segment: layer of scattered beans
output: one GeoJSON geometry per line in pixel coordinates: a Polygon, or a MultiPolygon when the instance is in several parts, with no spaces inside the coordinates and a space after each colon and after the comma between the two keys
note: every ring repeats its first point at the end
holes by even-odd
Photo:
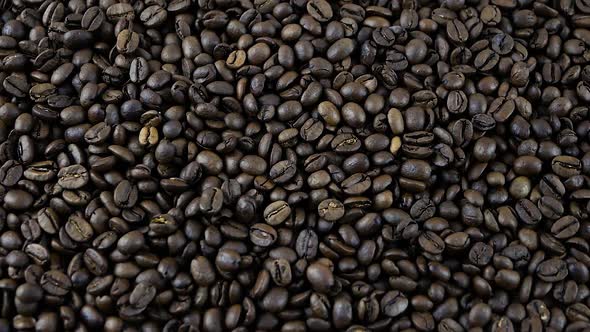
{"type": "Polygon", "coordinates": [[[176,332],[432,331],[445,332],[478,331],[590,332],[590,6],[590,0],[170,0],[0,0],[0,331],[157,331],[176,332]]]}

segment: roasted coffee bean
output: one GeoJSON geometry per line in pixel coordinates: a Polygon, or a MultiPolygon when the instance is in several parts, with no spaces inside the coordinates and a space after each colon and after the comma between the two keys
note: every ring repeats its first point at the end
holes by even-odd
{"type": "Polygon", "coordinates": [[[445,245],[443,241],[439,236],[432,232],[427,231],[419,236],[419,243],[423,250],[434,255],[442,253],[445,248],[445,245]]]}
{"type": "Polygon", "coordinates": [[[255,224],[250,227],[249,235],[250,237],[250,241],[254,244],[258,246],[266,247],[272,245],[277,239],[278,234],[276,230],[272,227],[268,225],[264,224],[255,224]]]}
{"type": "Polygon", "coordinates": [[[469,253],[469,260],[474,264],[480,266],[484,266],[488,264],[493,257],[494,251],[492,247],[482,242],[476,242],[472,247],[469,253]]]}
{"type": "Polygon", "coordinates": [[[89,31],[93,31],[98,30],[103,23],[105,19],[105,15],[103,11],[98,7],[90,7],[85,11],[81,21],[81,27],[89,31]]]}
{"type": "Polygon", "coordinates": [[[84,242],[89,241],[92,237],[94,233],[93,229],[89,222],[83,218],[75,215],[72,215],[64,225],[64,229],[67,235],[73,240],[77,242],[84,242]]]}
{"type": "Polygon", "coordinates": [[[292,161],[288,160],[282,160],[273,165],[270,170],[269,174],[271,179],[276,183],[283,183],[287,182],[292,179],[295,175],[297,171],[296,167],[292,161]]]}
{"type": "Polygon", "coordinates": [[[280,258],[272,261],[270,264],[269,272],[273,280],[277,285],[282,287],[287,286],[292,282],[292,276],[291,267],[288,261],[284,258],[280,258]]]}
{"type": "Polygon", "coordinates": [[[383,312],[386,316],[393,317],[399,316],[402,313],[408,308],[409,303],[408,299],[404,295],[404,294],[396,290],[390,291],[385,294],[381,300],[380,305],[383,312]]]}
{"type": "Polygon", "coordinates": [[[3,186],[11,187],[17,184],[20,179],[23,175],[23,166],[19,163],[13,160],[7,160],[0,168],[0,182],[3,186]]]}
{"type": "Polygon", "coordinates": [[[58,270],[49,270],[42,275],[40,280],[40,284],[43,289],[48,293],[52,295],[59,296],[63,296],[69,293],[72,287],[72,283],[69,277],[62,272],[58,270]]]}
{"type": "Polygon", "coordinates": [[[88,270],[95,275],[100,276],[106,274],[108,267],[108,262],[104,256],[97,251],[93,249],[87,249],[84,253],[83,257],[84,263],[88,270]]]}
{"type": "Polygon", "coordinates": [[[551,229],[551,233],[558,239],[566,239],[571,237],[575,235],[578,231],[580,227],[579,222],[576,217],[572,216],[566,216],[557,220],[552,224],[551,229]]]}
{"type": "Polygon", "coordinates": [[[295,249],[298,255],[303,258],[314,258],[317,254],[319,242],[317,234],[311,229],[301,230],[296,240],[296,244],[295,249]]]}
{"type": "Polygon", "coordinates": [[[551,168],[555,174],[561,177],[567,178],[576,175],[580,174],[581,170],[581,164],[580,160],[574,157],[560,155],[562,156],[556,156],[551,162],[551,168]]]}
{"type": "Polygon", "coordinates": [[[124,29],[117,36],[116,48],[120,52],[124,54],[130,54],[134,52],[139,45],[139,35],[135,32],[128,29],[124,29]]]}
{"type": "Polygon", "coordinates": [[[217,213],[221,210],[223,203],[223,191],[219,188],[213,187],[215,188],[207,188],[202,194],[199,201],[199,206],[202,213],[207,214],[213,214],[217,213]]]}
{"type": "Polygon", "coordinates": [[[557,258],[553,258],[545,261],[539,264],[536,272],[538,277],[542,280],[548,282],[556,282],[564,279],[568,274],[567,264],[562,260],[557,258]]]}
{"type": "Polygon", "coordinates": [[[270,204],[265,208],[264,213],[264,218],[267,223],[274,226],[282,223],[286,221],[290,217],[291,213],[291,209],[288,203],[284,201],[277,201],[270,204]]]}
{"type": "Polygon", "coordinates": [[[339,201],[335,199],[326,199],[321,202],[318,206],[318,215],[322,218],[328,221],[334,221],[338,220],[343,217],[345,213],[345,209],[343,204],[339,201]]]}
{"type": "Polygon", "coordinates": [[[541,212],[537,206],[528,199],[520,199],[516,204],[515,209],[521,221],[528,225],[535,225],[540,222],[543,216],[541,212]]]}
{"type": "Polygon", "coordinates": [[[333,11],[331,7],[330,3],[324,0],[313,0],[308,2],[306,7],[308,14],[312,16],[315,19],[320,22],[325,22],[331,19],[333,15],[333,11]]]}
{"type": "Polygon", "coordinates": [[[84,166],[78,164],[76,165],[68,166],[60,169],[58,173],[58,184],[65,189],[78,189],[86,185],[90,178],[89,174],[87,170],[84,166]]]}

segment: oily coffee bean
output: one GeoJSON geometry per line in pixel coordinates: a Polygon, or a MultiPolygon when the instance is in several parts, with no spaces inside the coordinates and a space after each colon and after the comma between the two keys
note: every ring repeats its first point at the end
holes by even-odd
{"type": "Polygon", "coordinates": [[[343,331],[581,331],[590,329],[588,290],[590,187],[590,121],[586,104],[590,101],[589,2],[585,0],[397,1],[260,0],[248,1],[177,0],[169,1],[0,1],[0,267],[0,330],[33,331],[343,331]]]}

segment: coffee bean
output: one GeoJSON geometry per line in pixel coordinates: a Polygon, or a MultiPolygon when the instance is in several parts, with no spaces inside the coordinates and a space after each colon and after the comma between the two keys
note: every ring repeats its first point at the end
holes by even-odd
{"type": "Polygon", "coordinates": [[[448,36],[450,40],[456,43],[462,43],[466,42],[469,36],[467,29],[463,23],[459,20],[455,19],[447,23],[446,30],[448,36]]]}
{"type": "Polygon", "coordinates": [[[429,253],[434,254],[438,254],[442,253],[445,248],[445,244],[441,238],[433,232],[427,231],[420,235],[418,239],[419,243],[423,250],[429,253]]]}
{"type": "Polygon", "coordinates": [[[223,191],[219,188],[207,188],[201,196],[199,206],[201,211],[205,214],[214,214],[219,212],[222,206],[223,202],[223,191]]]}
{"type": "Polygon", "coordinates": [[[74,215],[72,215],[65,224],[64,227],[66,234],[71,237],[71,239],[77,242],[86,242],[90,240],[94,234],[93,228],[86,220],[81,217],[74,215]]]}
{"type": "Polygon", "coordinates": [[[327,51],[326,55],[328,59],[333,62],[340,61],[347,57],[354,51],[355,45],[354,41],[349,38],[342,38],[330,46],[327,51]]]}
{"type": "Polygon", "coordinates": [[[276,230],[272,227],[268,225],[264,224],[255,224],[250,227],[249,236],[251,242],[258,246],[266,247],[272,245],[277,239],[278,235],[276,230]]]}
{"type": "Polygon", "coordinates": [[[11,209],[23,211],[29,209],[33,204],[34,198],[32,194],[26,191],[19,189],[13,189],[6,191],[3,198],[4,200],[4,204],[7,209],[11,209]]]}
{"type": "Polygon", "coordinates": [[[332,272],[329,267],[319,262],[314,262],[309,265],[306,270],[306,277],[309,282],[313,288],[315,290],[322,293],[326,293],[335,286],[335,282],[334,276],[332,272]]]}
{"type": "Polygon", "coordinates": [[[34,181],[43,181],[41,182],[52,180],[57,174],[57,170],[54,162],[50,161],[42,161],[30,164],[24,171],[23,174],[26,179],[34,181]]]}
{"type": "Polygon", "coordinates": [[[48,293],[52,295],[59,296],[63,296],[69,293],[72,287],[72,283],[68,276],[62,272],[58,270],[49,270],[41,276],[40,284],[43,289],[48,293]]]}
{"type": "Polygon", "coordinates": [[[136,50],[139,45],[139,35],[135,32],[128,29],[120,31],[117,37],[116,47],[119,52],[124,54],[128,54],[132,53],[136,50]]]}
{"type": "Polygon", "coordinates": [[[566,264],[563,260],[556,258],[551,259],[547,260],[538,265],[536,273],[539,278],[544,281],[549,282],[554,282],[562,280],[568,275],[566,264]]]}
{"type": "Polygon", "coordinates": [[[286,259],[281,258],[273,260],[270,264],[270,274],[274,282],[279,286],[287,286],[291,283],[292,279],[292,274],[291,267],[289,263],[286,259]]]}
{"type": "Polygon", "coordinates": [[[4,79],[2,84],[5,90],[16,97],[21,97],[21,98],[26,96],[30,88],[30,86],[26,79],[15,74],[12,74],[4,79]]]}
{"type": "Polygon", "coordinates": [[[345,212],[344,205],[339,201],[335,199],[326,199],[321,202],[318,206],[318,213],[320,217],[328,221],[334,221],[338,220],[344,216],[345,212]]]}
{"type": "Polygon", "coordinates": [[[265,208],[264,213],[264,218],[267,223],[274,226],[278,225],[286,221],[290,217],[291,213],[291,209],[288,203],[284,201],[277,201],[270,204],[265,208]]]}
{"type": "Polygon", "coordinates": [[[98,30],[103,23],[105,19],[105,15],[103,11],[98,7],[89,7],[83,15],[81,22],[81,27],[89,31],[93,31],[98,30]]]}
{"type": "Polygon", "coordinates": [[[409,302],[407,298],[401,292],[397,291],[388,291],[382,298],[380,304],[382,310],[384,314],[390,317],[394,317],[398,316],[405,311],[408,307],[409,302]]]}
{"type": "Polygon", "coordinates": [[[203,256],[199,256],[191,261],[190,270],[191,274],[197,285],[202,286],[207,286],[213,284],[215,281],[215,271],[213,267],[207,258],[203,256]]]}
{"type": "Polygon", "coordinates": [[[296,245],[295,249],[298,255],[299,256],[305,258],[313,258],[317,255],[318,247],[319,242],[317,234],[312,230],[308,229],[309,230],[302,230],[299,234],[296,241],[296,245]]]}
{"type": "Polygon", "coordinates": [[[541,221],[542,217],[541,211],[537,207],[534,203],[527,199],[521,199],[516,203],[515,209],[521,221],[528,225],[534,225],[541,221]]]}
{"type": "Polygon", "coordinates": [[[295,175],[297,170],[293,162],[289,160],[282,160],[273,165],[270,170],[269,174],[271,179],[276,183],[283,183],[287,182],[292,179],[295,175]]]}
{"type": "Polygon", "coordinates": [[[565,178],[580,174],[581,166],[579,159],[569,156],[565,156],[556,156],[551,162],[551,167],[554,173],[559,176],[565,178]]]}
{"type": "Polygon", "coordinates": [[[313,0],[308,2],[306,7],[309,14],[315,19],[320,22],[325,22],[331,19],[333,15],[333,11],[330,5],[330,3],[324,0],[313,0]]]}
{"type": "Polygon", "coordinates": [[[89,180],[89,176],[88,172],[84,166],[78,164],[76,165],[68,166],[60,169],[58,173],[58,184],[65,189],[78,189],[82,187],[87,184],[89,180]]]}
{"type": "Polygon", "coordinates": [[[555,221],[551,227],[551,232],[556,238],[561,239],[565,239],[569,238],[573,236],[578,232],[580,225],[578,220],[573,216],[565,216],[555,221]]]}
{"type": "Polygon", "coordinates": [[[5,186],[10,187],[14,186],[19,181],[23,174],[23,166],[17,162],[13,160],[7,160],[0,168],[0,183],[5,186]]]}
{"type": "Polygon", "coordinates": [[[84,252],[83,259],[85,264],[89,271],[95,275],[100,276],[106,274],[108,267],[108,262],[104,256],[97,251],[93,249],[88,249],[84,252]]]}

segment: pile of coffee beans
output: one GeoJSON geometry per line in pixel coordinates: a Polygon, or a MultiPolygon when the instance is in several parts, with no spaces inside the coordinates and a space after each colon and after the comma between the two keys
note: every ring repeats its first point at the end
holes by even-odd
{"type": "Polygon", "coordinates": [[[0,5],[0,331],[210,332],[401,331],[518,331],[579,332],[590,329],[590,0],[7,0],[0,5]]]}

